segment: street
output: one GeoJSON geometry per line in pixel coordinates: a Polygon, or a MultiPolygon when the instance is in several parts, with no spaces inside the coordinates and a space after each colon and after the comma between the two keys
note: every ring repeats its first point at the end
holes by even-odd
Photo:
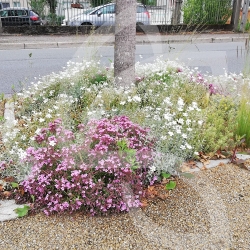
{"type": "MultiPolygon", "coordinates": [[[[113,61],[114,53],[113,45],[105,46],[95,46],[85,45],[75,48],[55,48],[33,49],[24,49],[0,50],[0,63],[1,67],[0,76],[0,93],[8,94],[13,93],[13,89],[18,92],[22,87],[38,80],[38,78],[52,73],[53,72],[57,73],[62,70],[66,66],[68,61],[80,62],[83,58],[88,60],[93,59],[100,60],[102,65],[107,65],[113,61]]],[[[156,58],[161,56],[163,60],[174,60],[178,59],[180,63],[184,63],[191,68],[196,67],[204,74],[208,74],[219,75],[224,74],[225,71],[240,74],[245,68],[245,62],[248,57],[244,42],[226,42],[224,43],[174,44],[153,44],[137,45],[136,50],[136,62],[147,63],[153,62],[156,58]]]]}

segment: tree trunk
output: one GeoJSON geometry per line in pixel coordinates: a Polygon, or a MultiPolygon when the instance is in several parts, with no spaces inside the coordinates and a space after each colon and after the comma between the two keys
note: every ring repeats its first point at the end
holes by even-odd
{"type": "Polygon", "coordinates": [[[114,59],[114,72],[115,82],[118,86],[127,87],[131,85],[135,80],[135,66],[136,32],[136,11],[137,5],[136,0],[116,0],[116,8],[115,31],[115,36],[114,59]]]}
{"type": "Polygon", "coordinates": [[[241,20],[240,27],[240,31],[243,32],[245,31],[245,27],[247,22],[248,16],[249,0],[244,0],[243,3],[242,15],[241,20]]]}
{"type": "Polygon", "coordinates": [[[234,22],[234,31],[237,31],[238,29],[239,20],[240,16],[241,2],[241,0],[236,0],[235,7],[234,22]]]}
{"type": "Polygon", "coordinates": [[[181,14],[181,10],[182,0],[176,0],[175,3],[173,14],[172,21],[172,25],[176,25],[180,24],[181,14]]]}
{"type": "Polygon", "coordinates": [[[0,35],[2,35],[2,22],[0,17],[0,35]]]}

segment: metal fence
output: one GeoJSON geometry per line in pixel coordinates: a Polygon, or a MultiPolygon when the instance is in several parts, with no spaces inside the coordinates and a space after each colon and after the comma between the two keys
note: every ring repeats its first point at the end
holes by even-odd
{"type": "MultiPolygon", "coordinates": [[[[0,0],[0,9],[8,7],[20,7],[31,8],[37,12],[43,21],[43,24],[62,25],[62,24],[67,25],[70,19],[75,16],[81,14],[94,7],[100,5],[108,3],[113,0],[59,0],[55,1],[51,0],[50,1],[42,0],[0,0]],[[58,2],[56,6],[52,6],[54,2],[58,2]],[[47,2],[53,3],[52,5],[48,6],[47,2]]],[[[145,4],[150,17],[149,20],[149,25],[159,25],[182,24],[187,24],[187,9],[185,9],[185,4],[190,0],[141,0],[139,1],[145,4]],[[179,6],[178,13],[176,11],[179,6]]],[[[204,1],[203,4],[210,1],[208,0],[196,0],[199,1],[204,1]]],[[[226,1],[224,0],[216,0],[219,1],[226,1]]]]}

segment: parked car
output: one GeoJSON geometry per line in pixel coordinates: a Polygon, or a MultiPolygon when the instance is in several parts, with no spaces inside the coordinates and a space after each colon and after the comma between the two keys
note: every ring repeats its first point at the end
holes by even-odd
{"type": "Polygon", "coordinates": [[[41,20],[38,14],[34,11],[30,9],[26,8],[18,7],[10,7],[8,8],[4,8],[0,10],[0,15],[2,23],[2,26],[14,26],[33,25],[41,25],[41,20]]]}
{"type": "Polygon", "coordinates": [[[0,9],[6,8],[10,7],[10,3],[8,2],[0,2],[0,9]]]}
{"type": "MultiPolygon", "coordinates": [[[[86,12],[81,12],[81,14],[76,15],[69,19],[68,21],[66,20],[63,21],[63,25],[72,26],[90,25],[97,26],[110,26],[115,25],[115,3],[111,3],[105,5],[99,6],[86,12]]],[[[138,3],[137,8],[136,21],[137,25],[149,25],[150,23],[150,17],[149,13],[144,5],[138,3]]]]}

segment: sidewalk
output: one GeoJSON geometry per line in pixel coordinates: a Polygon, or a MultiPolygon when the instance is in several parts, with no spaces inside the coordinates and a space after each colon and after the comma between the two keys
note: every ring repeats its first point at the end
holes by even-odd
{"type": "MultiPolygon", "coordinates": [[[[57,48],[74,47],[95,45],[102,46],[100,45],[110,46],[114,44],[115,39],[114,35],[47,35],[36,35],[32,36],[16,35],[9,35],[3,34],[0,38],[0,50],[13,49],[28,49],[51,48],[57,48]]],[[[232,42],[245,42],[249,40],[250,34],[244,33],[234,33],[230,33],[222,34],[215,33],[207,34],[189,34],[191,33],[180,35],[179,34],[173,35],[163,34],[165,35],[157,34],[136,34],[136,43],[138,44],[165,43],[169,44],[176,43],[209,43],[232,42]]]]}

